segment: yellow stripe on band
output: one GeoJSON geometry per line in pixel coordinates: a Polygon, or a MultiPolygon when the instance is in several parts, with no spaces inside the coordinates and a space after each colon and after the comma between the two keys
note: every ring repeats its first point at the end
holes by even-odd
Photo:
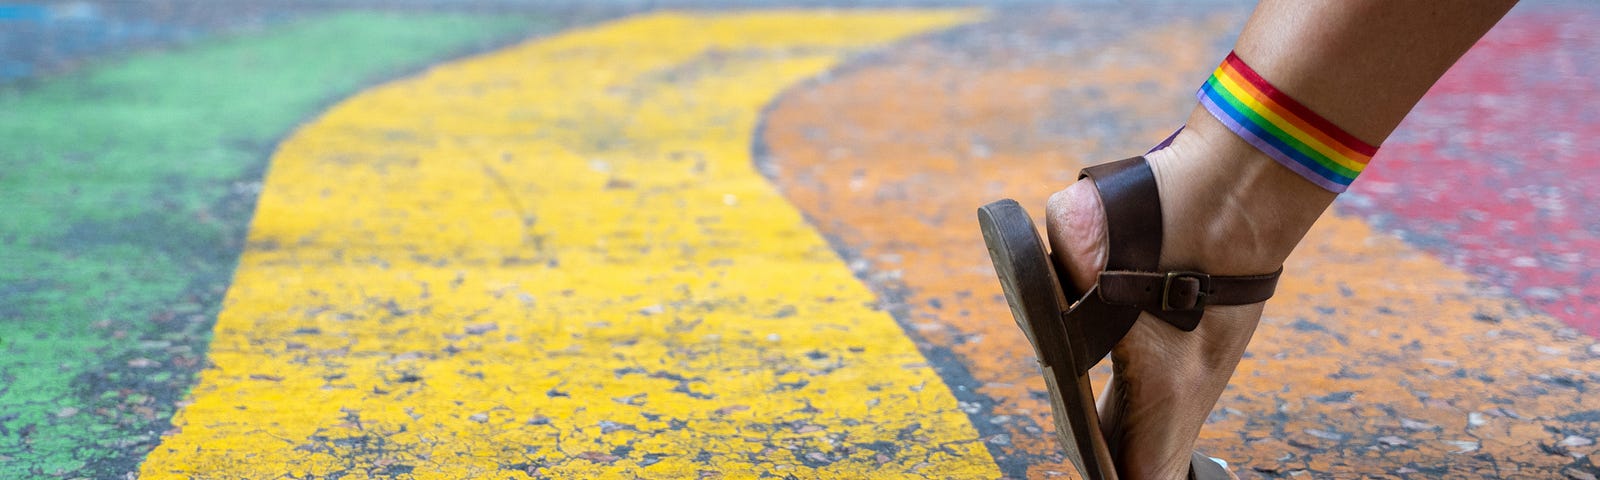
{"type": "MultiPolygon", "coordinates": [[[[1254,112],[1264,117],[1276,127],[1282,129],[1293,137],[1339,165],[1357,173],[1365,169],[1366,163],[1354,160],[1365,156],[1350,150],[1318,132],[1314,133],[1301,128],[1305,121],[1286,118],[1279,112],[1283,109],[1263,104],[1259,99],[1266,97],[1257,90],[1237,81],[1235,75],[1221,74],[1215,76],[1221,85],[1229,90],[1233,97],[1250,108],[1254,112]]],[[[1224,71],[1228,67],[1225,63],[1218,71],[1224,71]]]]}

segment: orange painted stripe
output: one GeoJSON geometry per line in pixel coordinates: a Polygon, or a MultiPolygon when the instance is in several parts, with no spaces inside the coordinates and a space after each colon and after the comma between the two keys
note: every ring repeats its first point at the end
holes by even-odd
{"type": "MultiPolygon", "coordinates": [[[[1212,24],[1179,17],[1132,35],[1115,36],[1115,49],[1087,43],[1072,49],[1050,49],[1062,31],[1098,32],[1118,25],[1105,17],[1067,13],[1014,16],[898,49],[832,78],[791,92],[771,109],[763,139],[782,191],[855,263],[916,336],[972,378],[962,385],[988,399],[970,409],[1006,474],[1013,478],[1073,478],[1072,466],[1062,464],[1050,430],[1050,410],[1030,348],[1010,318],[972,217],[975,204],[1010,195],[1040,215],[1051,191],[1069,184],[1080,165],[1122,157],[1162,136],[1193,105],[1175,102],[1216,66],[1210,40],[1232,35],[1238,19],[1225,17],[1212,24]],[[1117,125],[1102,129],[1062,129],[1060,125],[1117,125]],[[1003,45],[973,39],[1012,34],[1003,45]]],[[[1240,474],[1356,478],[1404,475],[1412,469],[1443,478],[1519,477],[1559,479],[1579,455],[1600,458],[1600,445],[1559,445],[1586,421],[1569,419],[1600,408],[1600,397],[1587,387],[1600,379],[1600,356],[1588,352],[1594,340],[1485,287],[1476,279],[1358,220],[1330,215],[1319,222],[1286,265],[1286,274],[1233,381],[1201,433],[1198,449],[1229,460],[1240,474]],[[1563,454],[1543,454],[1540,445],[1563,454]]]]}

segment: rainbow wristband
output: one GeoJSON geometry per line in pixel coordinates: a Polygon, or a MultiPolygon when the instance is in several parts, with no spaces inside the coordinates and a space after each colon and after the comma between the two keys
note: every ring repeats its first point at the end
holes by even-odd
{"type": "Polygon", "coordinates": [[[1198,92],[1197,97],[1209,112],[1231,130],[1278,162],[1325,189],[1337,193],[1345,191],[1358,174],[1364,169],[1378,149],[1350,135],[1271,85],[1231,52],[1198,92]]]}

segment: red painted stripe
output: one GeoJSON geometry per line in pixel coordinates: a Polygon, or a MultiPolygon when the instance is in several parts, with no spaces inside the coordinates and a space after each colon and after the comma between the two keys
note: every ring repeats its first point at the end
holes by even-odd
{"type": "Polygon", "coordinates": [[[1342,211],[1364,215],[1382,228],[1397,231],[1426,250],[1584,332],[1600,337],[1600,188],[1600,117],[1593,112],[1592,99],[1600,97],[1600,38],[1591,27],[1600,23],[1600,8],[1551,6],[1528,15],[1514,12],[1471,50],[1428,94],[1386,144],[1377,166],[1368,169],[1340,203],[1342,211]]]}

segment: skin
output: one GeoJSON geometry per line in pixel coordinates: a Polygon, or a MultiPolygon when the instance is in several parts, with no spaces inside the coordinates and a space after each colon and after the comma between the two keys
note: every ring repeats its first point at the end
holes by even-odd
{"type": "MultiPolygon", "coordinates": [[[[1510,10],[1515,1],[1266,0],[1259,3],[1233,50],[1275,86],[1358,138],[1378,146],[1449,67],[1510,10]]],[[[1160,263],[1163,269],[1200,270],[1219,276],[1272,272],[1282,263],[1336,196],[1299,176],[1250,146],[1197,105],[1172,146],[1148,155],[1160,189],[1165,235],[1160,263]]],[[[1120,417],[1124,436],[1112,448],[1122,479],[1177,479],[1187,475],[1190,450],[1206,417],[1225,388],[1260,319],[1264,304],[1207,307],[1204,322],[1193,332],[1181,332],[1145,314],[1111,354],[1120,376],[1108,382],[1112,389],[1127,389],[1127,411],[1114,412],[1104,400],[1100,406],[1104,429],[1120,417]]],[[[1051,197],[1047,211],[1047,229],[1053,252],[1067,268],[1067,276],[1081,289],[1092,285],[1105,262],[1107,248],[1103,210],[1092,184],[1077,183],[1051,197]]],[[[1099,398],[1116,398],[1116,392],[1104,392],[1099,398]]]]}

